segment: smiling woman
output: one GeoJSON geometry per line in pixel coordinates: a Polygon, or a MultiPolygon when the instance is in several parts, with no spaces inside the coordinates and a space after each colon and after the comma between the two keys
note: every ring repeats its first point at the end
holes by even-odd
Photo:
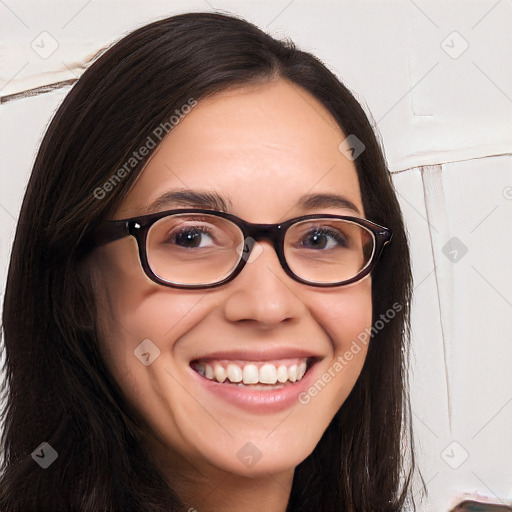
{"type": "Polygon", "coordinates": [[[411,279],[407,241],[400,210],[381,150],[365,114],[350,92],[313,56],[274,39],[247,22],[225,15],[196,13],[176,16],[144,26],[118,42],[84,73],[57,112],[42,143],[22,206],[8,277],[4,311],[8,388],[4,442],[5,458],[0,479],[1,512],[25,510],[136,511],[399,511],[408,502],[409,481],[413,470],[406,379],[411,279]]]}

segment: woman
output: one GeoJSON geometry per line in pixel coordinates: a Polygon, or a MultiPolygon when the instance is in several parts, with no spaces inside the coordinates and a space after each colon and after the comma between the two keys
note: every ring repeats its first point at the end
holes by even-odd
{"type": "Polygon", "coordinates": [[[313,56],[274,39],[245,21],[223,15],[195,13],[171,17],[138,29],[117,43],[86,71],[59,108],[41,144],[22,207],[9,271],[3,316],[8,384],[4,437],[5,460],[0,485],[0,509],[4,512],[23,510],[252,511],[397,511],[405,504],[414,460],[407,460],[401,441],[411,442],[406,391],[406,366],[411,280],[408,246],[400,210],[381,150],[365,114],[350,92],[313,56]]]}

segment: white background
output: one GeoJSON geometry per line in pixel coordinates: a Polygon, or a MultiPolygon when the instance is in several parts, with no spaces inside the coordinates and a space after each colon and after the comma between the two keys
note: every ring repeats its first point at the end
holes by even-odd
{"type": "MultiPolygon", "coordinates": [[[[222,10],[242,15],[276,37],[290,36],[300,47],[320,57],[357,96],[379,131],[410,233],[415,283],[413,310],[413,357],[411,369],[411,394],[418,463],[430,494],[421,500],[420,511],[446,511],[465,496],[512,504],[512,338],[509,330],[512,308],[512,0],[448,1],[407,0],[385,1],[131,1],[30,1],[0,0],[0,287],[4,287],[9,255],[20,205],[38,144],[53,113],[71,87],[61,85],[49,93],[45,86],[78,78],[96,52],[143,24],[178,12],[222,10]]],[[[422,497],[416,480],[416,495],[422,497]]]]}

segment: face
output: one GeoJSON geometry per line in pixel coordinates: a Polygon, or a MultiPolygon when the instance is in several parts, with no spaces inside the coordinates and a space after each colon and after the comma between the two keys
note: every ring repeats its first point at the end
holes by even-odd
{"type": "MultiPolygon", "coordinates": [[[[369,277],[347,287],[319,288],[296,282],[285,273],[269,240],[259,240],[254,257],[234,280],[214,289],[188,290],[159,286],[146,276],[140,264],[135,238],[128,236],[97,248],[93,255],[99,320],[104,358],[127,399],[140,413],[148,425],[147,445],[154,457],[181,474],[220,471],[249,476],[290,472],[310,454],[356,382],[366,355],[366,347],[361,345],[357,353],[349,350],[359,334],[372,324],[371,281],[369,277]],[[230,364],[233,378],[247,366],[260,377],[262,365],[272,375],[274,366],[285,383],[243,386],[201,375],[210,366],[215,375],[230,364]],[[303,368],[307,362],[306,374],[294,383],[294,364],[303,368]]],[[[281,80],[257,86],[233,89],[199,102],[164,139],[113,218],[120,219],[174,208],[201,207],[194,203],[155,203],[163,194],[176,189],[190,189],[218,193],[228,202],[228,212],[254,223],[277,223],[303,214],[324,213],[365,217],[355,165],[337,149],[345,136],[326,109],[306,91],[281,80]],[[343,204],[304,209],[296,205],[304,194],[334,194],[351,202],[357,211],[343,204]]]]}

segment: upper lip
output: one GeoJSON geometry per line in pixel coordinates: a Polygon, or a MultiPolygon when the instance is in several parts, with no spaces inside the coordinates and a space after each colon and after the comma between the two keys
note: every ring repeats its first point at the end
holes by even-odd
{"type": "Polygon", "coordinates": [[[192,361],[212,359],[213,360],[234,360],[257,361],[268,361],[284,359],[303,358],[321,358],[322,356],[311,351],[294,347],[284,347],[279,347],[263,348],[258,350],[254,349],[234,349],[226,351],[217,351],[203,354],[192,359],[192,361]]]}

